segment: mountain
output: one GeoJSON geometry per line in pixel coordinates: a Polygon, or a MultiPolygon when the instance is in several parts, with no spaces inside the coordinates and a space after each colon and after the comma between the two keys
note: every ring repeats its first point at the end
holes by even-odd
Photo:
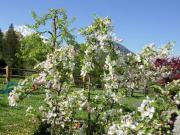
{"type": "Polygon", "coordinates": [[[35,31],[24,25],[20,26],[14,26],[14,30],[22,34],[24,37],[32,34],[36,32],[35,31]]]}
{"type": "MultiPolygon", "coordinates": [[[[20,25],[22,26],[16,26],[15,25],[14,30],[22,34],[24,37],[30,35],[37,32],[34,31],[34,30],[24,25],[20,25]]],[[[44,36],[40,35],[40,37],[44,40],[42,41],[47,42],[48,40],[48,38],[44,36]]]]}
{"type": "Polygon", "coordinates": [[[118,43],[116,43],[115,46],[116,49],[120,50],[120,52],[121,52],[125,55],[127,55],[129,53],[134,53],[132,52],[124,46],[118,43]]]}

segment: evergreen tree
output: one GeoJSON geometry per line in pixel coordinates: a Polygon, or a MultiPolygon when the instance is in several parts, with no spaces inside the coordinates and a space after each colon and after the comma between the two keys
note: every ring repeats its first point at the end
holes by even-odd
{"type": "Polygon", "coordinates": [[[19,42],[18,36],[14,30],[14,27],[12,23],[9,27],[9,28],[5,35],[3,49],[3,56],[6,60],[9,66],[10,64],[10,66],[15,62],[16,58],[16,55],[15,55],[18,50],[19,42]]]}
{"type": "Polygon", "coordinates": [[[3,41],[3,34],[0,28],[0,60],[2,57],[2,53],[3,41]]]}

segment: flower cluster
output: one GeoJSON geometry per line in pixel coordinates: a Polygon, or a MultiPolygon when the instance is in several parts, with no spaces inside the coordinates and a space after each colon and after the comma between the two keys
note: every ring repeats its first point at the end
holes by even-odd
{"type": "Polygon", "coordinates": [[[28,92],[32,90],[32,86],[30,82],[33,80],[33,76],[31,77],[29,77],[23,80],[19,81],[18,85],[14,87],[14,89],[10,92],[8,98],[10,107],[11,106],[17,106],[17,103],[28,94],[28,92]]]}
{"type": "Polygon", "coordinates": [[[113,124],[113,125],[109,127],[107,134],[110,135],[124,135],[124,133],[120,126],[117,124],[113,124]]]}
{"type": "Polygon", "coordinates": [[[11,106],[16,106],[17,104],[18,99],[19,101],[19,96],[16,92],[16,90],[13,90],[13,91],[9,93],[9,97],[8,98],[10,107],[11,106]]]}
{"type": "Polygon", "coordinates": [[[141,114],[141,118],[143,119],[147,117],[150,119],[152,119],[155,112],[155,108],[150,105],[155,101],[151,100],[150,100],[149,96],[148,98],[147,96],[145,101],[144,99],[140,107],[138,107],[138,110],[141,114]]]}
{"type": "Polygon", "coordinates": [[[105,84],[105,88],[108,89],[112,90],[114,89],[118,89],[118,76],[116,72],[116,67],[115,69],[116,65],[116,61],[111,60],[111,59],[110,55],[107,55],[105,62],[104,69],[105,67],[105,69],[108,73],[105,72],[104,75],[104,81],[106,82],[105,84]]]}

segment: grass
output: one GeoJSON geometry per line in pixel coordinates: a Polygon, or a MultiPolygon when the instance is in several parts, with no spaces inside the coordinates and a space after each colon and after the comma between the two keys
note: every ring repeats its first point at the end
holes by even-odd
{"type": "Polygon", "coordinates": [[[27,107],[31,105],[32,106],[35,108],[37,108],[42,103],[43,97],[42,95],[33,95],[29,97],[24,100],[16,107],[12,107],[8,106],[8,102],[7,95],[0,95],[0,135],[29,135],[33,134],[33,133],[38,126],[38,121],[36,120],[32,121],[32,117],[28,116],[26,116],[26,111],[27,107]]]}
{"type": "Polygon", "coordinates": [[[139,107],[143,99],[145,99],[145,96],[144,98],[143,94],[136,93],[136,95],[135,93],[133,97],[125,97],[122,99],[122,103],[124,107],[127,111],[132,111],[136,109],[137,109],[138,105],[139,107]]]}
{"type": "MultiPolygon", "coordinates": [[[[16,107],[12,107],[8,106],[8,98],[7,100],[8,95],[6,95],[0,94],[0,135],[33,135],[34,131],[37,130],[39,125],[39,121],[36,119],[32,120],[32,117],[28,116],[26,116],[26,111],[27,107],[31,105],[33,107],[36,109],[42,104],[44,97],[44,95],[42,94],[37,94],[31,95],[27,98],[26,98],[16,107]]],[[[145,97],[141,94],[135,93],[135,96],[133,97],[122,98],[122,102],[124,106],[127,111],[131,111],[135,109],[136,107],[140,105],[140,103],[144,98],[145,97]]],[[[82,117],[80,118],[86,117],[86,114],[82,112],[83,113],[79,113],[78,117],[82,117]]],[[[97,91],[93,94],[97,95],[96,94],[101,91],[97,91]]],[[[38,114],[38,112],[35,113],[38,114]]]]}

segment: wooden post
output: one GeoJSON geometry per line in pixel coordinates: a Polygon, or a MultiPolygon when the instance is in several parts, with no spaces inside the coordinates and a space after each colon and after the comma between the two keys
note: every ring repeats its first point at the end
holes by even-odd
{"type": "Polygon", "coordinates": [[[11,76],[11,71],[9,70],[11,70],[9,66],[7,66],[5,67],[6,71],[6,82],[7,84],[10,80],[11,76]]]}

